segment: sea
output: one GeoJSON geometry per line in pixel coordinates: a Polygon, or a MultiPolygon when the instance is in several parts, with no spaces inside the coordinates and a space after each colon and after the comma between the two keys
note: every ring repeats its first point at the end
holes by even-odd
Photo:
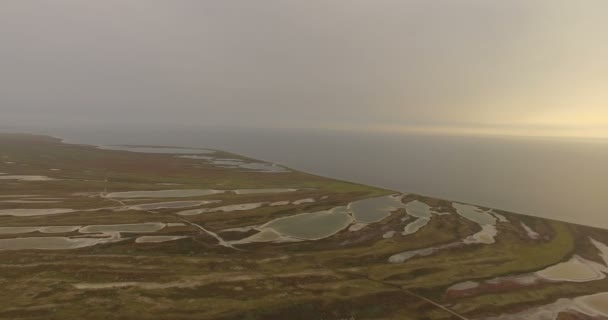
{"type": "Polygon", "coordinates": [[[608,141],[595,139],[544,138],[492,136],[465,136],[426,134],[375,133],[352,131],[296,129],[255,129],[216,127],[212,128],[188,127],[189,128],[159,126],[132,128],[29,128],[27,132],[53,135],[64,139],[68,142],[101,145],[126,144],[215,148],[280,164],[299,170],[315,174],[394,190],[484,206],[508,211],[608,229],[608,141]]]}

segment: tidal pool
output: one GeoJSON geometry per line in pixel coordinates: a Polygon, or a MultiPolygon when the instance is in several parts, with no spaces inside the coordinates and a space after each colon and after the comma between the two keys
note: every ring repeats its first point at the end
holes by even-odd
{"type": "Polygon", "coordinates": [[[500,214],[493,212],[491,213],[497,218],[499,222],[508,223],[509,221],[506,217],[500,214]]]}
{"type": "Polygon", "coordinates": [[[241,211],[252,210],[260,207],[266,203],[263,202],[261,203],[252,203],[238,204],[222,206],[221,207],[209,208],[196,209],[188,210],[177,212],[178,215],[187,216],[192,215],[196,215],[204,213],[225,212],[241,211]]]}
{"type": "Polygon", "coordinates": [[[206,149],[193,148],[171,147],[165,147],[143,146],[100,146],[99,149],[122,151],[126,151],[140,153],[149,153],[172,154],[206,154],[215,153],[215,151],[206,149]]]}
{"type": "Polygon", "coordinates": [[[383,196],[380,197],[365,199],[353,202],[348,205],[348,208],[352,213],[355,220],[362,223],[372,223],[377,222],[389,216],[392,211],[405,207],[401,200],[401,196],[383,196]]]}
{"type": "Polygon", "coordinates": [[[62,201],[48,200],[2,200],[1,203],[7,203],[26,204],[37,204],[35,203],[43,204],[58,203],[62,201]]]}
{"type": "Polygon", "coordinates": [[[567,262],[563,262],[549,267],[543,270],[534,273],[541,278],[552,281],[583,282],[604,279],[606,277],[602,271],[606,271],[606,267],[594,262],[586,260],[577,256],[575,256],[567,262]]]}
{"type": "Polygon", "coordinates": [[[538,233],[533,230],[523,222],[521,222],[521,225],[524,230],[525,230],[528,237],[534,240],[536,240],[540,238],[540,234],[538,233]]]}
{"type": "Polygon", "coordinates": [[[469,244],[491,244],[495,243],[495,238],[498,232],[495,225],[482,225],[482,230],[464,239],[462,243],[469,244]]]}
{"type": "Polygon", "coordinates": [[[151,203],[135,205],[128,207],[134,210],[146,210],[165,209],[169,209],[176,208],[174,209],[200,206],[205,204],[217,202],[218,201],[175,201],[171,202],[151,203]]]}
{"type": "Polygon", "coordinates": [[[255,242],[270,242],[278,240],[281,238],[281,235],[271,229],[265,229],[267,230],[262,230],[262,231],[244,239],[235,242],[235,244],[243,244],[255,242]]]}
{"type": "Polygon", "coordinates": [[[79,229],[79,233],[119,233],[123,232],[130,233],[141,233],[156,232],[161,230],[166,227],[165,223],[157,222],[146,222],[148,223],[128,224],[100,225],[89,225],[79,229]]]}
{"type": "Polygon", "coordinates": [[[591,318],[596,319],[596,318],[603,319],[608,316],[608,292],[604,292],[591,295],[583,296],[572,299],[565,298],[559,299],[552,303],[527,309],[516,313],[508,314],[504,314],[494,317],[487,317],[488,320],[520,320],[524,319],[529,320],[557,320],[562,313],[567,313],[570,311],[579,312],[591,318]]]}
{"type": "Polygon", "coordinates": [[[166,190],[144,191],[137,191],[115,192],[109,193],[105,195],[108,198],[161,198],[184,197],[190,197],[203,196],[222,193],[226,192],[222,190],[204,189],[175,189],[173,190],[166,190]]]}
{"type": "Polygon", "coordinates": [[[39,232],[46,233],[68,233],[77,231],[82,227],[80,226],[45,226],[39,228],[39,232]]]}
{"type": "Polygon", "coordinates": [[[278,202],[274,202],[268,205],[272,206],[280,206],[289,205],[290,203],[290,201],[276,201],[278,202]]]}
{"type": "Polygon", "coordinates": [[[402,263],[412,258],[417,257],[429,256],[439,251],[443,250],[457,247],[462,246],[462,242],[456,242],[447,244],[426,248],[402,252],[389,257],[388,262],[391,263],[402,263]]]}
{"type": "Polygon", "coordinates": [[[208,162],[212,165],[223,168],[236,169],[247,169],[248,171],[259,172],[272,173],[291,172],[288,169],[279,165],[271,163],[259,162],[248,162],[244,160],[240,159],[215,158],[207,156],[184,155],[180,158],[200,160],[204,160],[208,162]]]}
{"type": "Polygon", "coordinates": [[[166,223],[166,227],[182,227],[187,225],[183,223],[166,223]]]}
{"type": "Polygon", "coordinates": [[[18,234],[36,232],[39,230],[39,227],[0,227],[0,234],[18,234]]]}
{"type": "Polygon", "coordinates": [[[181,239],[188,238],[187,236],[140,236],[142,237],[138,237],[135,241],[137,243],[159,243],[164,242],[173,241],[181,239]]]}
{"type": "Polygon", "coordinates": [[[348,227],[353,221],[352,217],[348,214],[346,207],[338,207],[327,211],[322,211],[311,213],[304,213],[276,219],[260,227],[261,230],[266,229],[271,229],[283,235],[299,239],[310,240],[319,240],[330,236],[348,227]]]}
{"type": "Polygon", "coordinates": [[[364,228],[368,224],[360,223],[355,223],[351,225],[350,226],[348,230],[352,232],[355,232],[360,230],[364,228]]]}
{"type": "Polygon", "coordinates": [[[425,226],[430,222],[430,218],[419,218],[413,222],[410,223],[404,227],[404,232],[403,230],[402,235],[408,235],[413,234],[420,230],[421,228],[425,226]]]}
{"type": "Polygon", "coordinates": [[[74,212],[76,211],[72,209],[54,208],[47,209],[0,209],[0,216],[31,216],[48,215],[68,213],[74,212]]]}
{"type": "Polygon", "coordinates": [[[313,203],[316,201],[312,198],[305,198],[307,199],[302,199],[291,202],[293,203],[291,204],[298,205],[306,203],[313,203]]]}
{"type": "Polygon", "coordinates": [[[263,189],[238,189],[233,191],[237,194],[243,195],[246,194],[255,194],[274,193],[279,193],[294,192],[298,190],[299,189],[285,188],[269,188],[263,189]]]}
{"type": "Polygon", "coordinates": [[[276,164],[268,163],[255,162],[252,162],[248,163],[244,163],[239,165],[238,167],[243,169],[247,169],[258,172],[271,173],[281,173],[290,172],[290,170],[276,164]]]}
{"type": "Polygon", "coordinates": [[[81,226],[45,226],[43,227],[35,226],[33,227],[0,227],[0,234],[19,234],[36,232],[47,233],[67,233],[77,231],[81,226]]]}
{"type": "Polygon", "coordinates": [[[493,225],[496,223],[496,219],[492,215],[487,212],[483,211],[479,208],[475,206],[457,203],[455,202],[451,204],[456,210],[458,214],[465,218],[469,220],[477,223],[480,225],[493,225]]]}
{"type": "Polygon", "coordinates": [[[92,246],[107,241],[106,239],[84,238],[53,237],[25,237],[27,238],[0,239],[0,250],[21,250],[34,249],[49,250],[68,249],[72,249],[92,246]]]}
{"type": "Polygon", "coordinates": [[[45,176],[35,175],[0,175],[0,180],[7,180],[28,181],[47,181],[56,180],[56,179],[45,176]]]}
{"type": "Polygon", "coordinates": [[[0,198],[22,198],[37,197],[41,195],[0,195],[0,198]]]}
{"type": "Polygon", "coordinates": [[[177,157],[181,158],[197,160],[210,160],[214,159],[214,158],[210,156],[194,155],[182,155],[177,157]]]}
{"type": "Polygon", "coordinates": [[[385,239],[389,239],[393,238],[396,233],[395,231],[389,231],[384,234],[383,233],[383,238],[385,239]]]}
{"type": "Polygon", "coordinates": [[[413,200],[415,201],[408,202],[405,207],[408,214],[414,217],[419,218],[430,218],[432,214],[431,207],[424,203],[417,200],[413,200]]]}
{"type": "Polygon", "coordinates": [[[237,204],[222,206],[221,207],[209,208],[202,209],[204,213],[205,212],[223,212],[242,211],[251,210],[259,208],[265,204],[265,202],[261,202],[259,203],[251,203],[237,204]]]}
{"type": "Polygon", "coordinates": [[[605,292],[592,295],[580,297],[574,299],[577,304],[582,307],[586,309],[591,309],[592,312],[588,313],[594,316],[596,315],[601,316],[608,317],[608,292],[605,292]]]}

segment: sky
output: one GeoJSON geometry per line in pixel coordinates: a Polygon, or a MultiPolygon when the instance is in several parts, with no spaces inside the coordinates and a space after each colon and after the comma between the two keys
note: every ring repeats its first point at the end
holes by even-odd
{"type": "Polygon", "coordinates": [[[499,1],[477,0],[222,0],[96,0],[4,0],[0,2],[0,126],[39,125],[129,126],[181,125],[206,127],[299,128],[353,130],[593,137],[608,137],[608,0],[519,0],[499,1]]]}

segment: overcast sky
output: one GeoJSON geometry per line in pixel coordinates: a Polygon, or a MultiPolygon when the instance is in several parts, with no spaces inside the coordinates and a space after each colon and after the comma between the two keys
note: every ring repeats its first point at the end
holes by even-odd
{"type": "Polygon", "coordinates": [[[0,125],[33,124],[154,125],[159,123],[212,126],[328,128],[378,130],[419,130],[527,133],[531,132],[608,137],[608,0],[517,0],[499,1],[477,0],[295,0],[216,0],[138,0],[72,0],[4,0],[0,2],[0,125]]]}

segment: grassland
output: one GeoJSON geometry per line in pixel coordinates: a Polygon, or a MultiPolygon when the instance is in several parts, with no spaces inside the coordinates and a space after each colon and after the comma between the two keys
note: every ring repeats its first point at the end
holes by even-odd
{"type": "MultiPolygon", "coordinates": [[[[50,137],[26,135],[0,135],[0,173],[6,175],[45,176],[56,180],[38,181],[0,180],[0,212],[21,209],[69,208],[75,211],[61,214],[24,216],[0,215],[0,227],[79,226],[151,223],[179,224],[152,234],[185,237],[178,240],[153,243],[138,243],[136,239],[144,234],[136,232],[120,232],[120,241],[109,241],[81,248],[53,250],[0,250],[0,319],[396,319],[481,319],[548,304],[560,298],[569,298],[608,291],[608,279],[584,282],[546,281],[533,285],[512,286],[468,295],[447,295],[448,287],[467,281],[482,282],[496,278],[525,275],[568,260],[576,255],[599,264],[605,263],[597,247],[593,246],[589,238],[608,244],[608,232],[604,230],[493,210],[509,220],[498,222],[495,243],[459,245],[400,263],[388,263],[389,257],[398,253],[455,243],[480,231],[480,225],[459,216],[449,201],[407,194],[402,201],[419,201],[444,214],[434,214],[429,223],[414,234],[402,235],[401,230],[413,219],[405,209],[394,210],[389,217],[355,231],[343,230],[330,237],[316,241],[264,242],[223,246],[213,234],[228,242],[245,238],[256,233],[255,229],[225,230],[259,226],[273,219],[345,206],[354,201],[393,194],[393,191],[330,179],[292,170],[280,173],[259,172],[218,167],[200,160],[181,158],[175,155],[103,150],[90,146],[64,144],[50,137]],[[177,201],[220,201],[222,206],[241,204],[265,203],[254,209],[185,216],[175,214],[182,209],[135,210],[133,204],[177,201]],[[166,190],[167,189],[204,189],[229,190],[222,193],[196,197],[119,200],[104,196],[111,192],[166,190]],[[232,189],[292,188],[298,191],[280,193],[236,194],[232,189]],[[13,200],[55,198],[57,203],[17,202],[13,200]],[[531,237],[522,226],[522,222],[537,232],[539,237],[531,237]],[[315,199],[299,204],[293,202],[302,199],[315,199]],[[288,204],[270,206],[278,201],[288,204]]],[[[75,231],[51,234],[38,232],[0,234],[0,239],[59,237],[74,239],[91,236],[75,231]]],[[[243,156],[217,151],[215,157],[254,161],[243,156]]],[[[557,316],[576,320],[580,314],[567,312],[557,316]]],[[[221,205],[216,202],[201,204],[197,208],[209,209],[221,205]]]]}

